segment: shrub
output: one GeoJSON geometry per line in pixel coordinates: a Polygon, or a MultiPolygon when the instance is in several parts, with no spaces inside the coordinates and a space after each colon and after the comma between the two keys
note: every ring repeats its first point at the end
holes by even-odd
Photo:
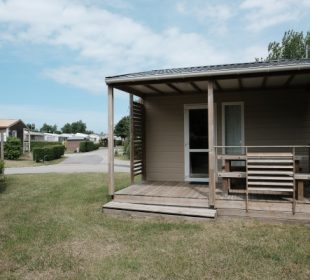
{"type": "Polygon", "coordinates": [[[130,156],[130,142],[127,138],[124,142],[123,155],[127,157],[129,160],[130,156]]]}
{"type": "Polygon", "coordinates": [[[60,144],[60,142],[55,142],[39,141],[31,141],[31,151],[35,148],[43,148],[49,146],[61,145],[60,144]]]}
{"type": "Polygon", "coordinates": [[[63,157],[65,150],[65,146],[63,145],[58,145],[53,147],[54,151],[54,152],[56,159],[61,158],[62,155],[63,157]]]}
{"type": "Polygon", "coordinates": [[[0,159],[0,175],[4,173],[4,169],[5,165],[4,161],[1,161],[0,159]]]}
{"type": "Polygon", "coordinates": [[[48,161],[61,158],[64,154],[65,148],[63,145],[56,145],[54,146],[49,146],[41,148],[34,148],[33,151],[33,160],[37,162],[44,161],[48,161]]]}
{"type": "Polygon", "coordinates": [[[19,138],[13,137],[8,137],[4,147],[4,157],[7,159],[11,160],[15,160],[19,158],[22,154],[22,146],[21,141],[19,138]]]}
{"type": "Polygon", "coordinates": [[[91,151],[95,150],[95,144],[93,142],[89,141],[87,141],[86,144],[86,151],[91,151]]]}
{"type": "Polygon", "coordinates": [[[94,142],[90,141],[81,141],[80,144],[80,152],[87,152],[99,149],[100,144],[95,144],[94,142]]]}
{"type": "Polygon", "coordinates": [[[80,145],[79,151],[82,152],[87,152],[87,141],[82,141],[81,140],[80,145]]]}

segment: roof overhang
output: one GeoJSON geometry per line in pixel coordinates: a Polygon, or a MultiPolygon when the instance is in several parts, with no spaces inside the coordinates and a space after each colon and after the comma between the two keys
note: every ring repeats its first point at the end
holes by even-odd
{"type": "Polygon", "coordinates": [[[309,89],[310,85],[310,59],[302,60],[267,62],[260,62],[240,64],[232,64],[212,66],[184,68],[169,69],[129,74],[111,77],[106,77],[106,83],[111,86],[120,90],[135,94],[139,96],[165,94],[203,93],[207,91],[207,81],[214,81],[216,91],[237,91],[246,89],[279,88],[297,88],[309,89]]]}

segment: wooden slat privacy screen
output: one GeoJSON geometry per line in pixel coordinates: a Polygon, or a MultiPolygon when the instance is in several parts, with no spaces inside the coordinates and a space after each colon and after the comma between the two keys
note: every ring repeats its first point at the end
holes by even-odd
{"type": "Polygon", "coordinates": [[[145,117],[144,106],[142,102],[137,102],[133,100],[133,96],[131,95],[130,101],[130,105],[131,119],[130,117],[131,127],[130,144],[131,148],[130,152],[131,164],[131,182],[134,183],[134,177],[141,174],[144,178],[145,174],[144,144],[145,142],[144,136],[145,124],[145,117]]]}

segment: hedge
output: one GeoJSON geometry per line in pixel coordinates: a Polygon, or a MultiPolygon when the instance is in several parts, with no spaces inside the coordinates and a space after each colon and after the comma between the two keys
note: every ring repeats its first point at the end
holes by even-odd
{"type": "Polygon", "coordinates": [[[79,151],[82,152],[87,152],[91,151],[96,150],[99,148],[99,144],[95,144],[94,142],[90,141],[81,141],[80,143],[80,147],[79,151]]]}
{"type": "Polygon", "coordinates": [[[63,157],[65,150],[65,149],[64,145],[55,145],[53,146],[49,146],[41,148],[34,148],[33,151],[33,160],[37,162],[42,161],[48,161],[61,158],[62,155],[63,157]]]}
{"type": "Polygon", "coordinates": [[[1,161],[0,159],[0,175],[4,173],[4,169],[5,165],[4,161],[1,161]]]}
{"type": "Polygon", "coordinates": [[[42,148],[50,146],[60,145],[60,142],[55,142],[39,141],[31,141],[31,151],[35,148],[42,148]]]}
{"type": "Polygon", "coordinates": [[[15,160],[19,158],[22,154],[22,144],[20,139],[15,137],[8,137],[6,142],[4,146],[4,155],[5,159],[11,160],[15,160]]]}

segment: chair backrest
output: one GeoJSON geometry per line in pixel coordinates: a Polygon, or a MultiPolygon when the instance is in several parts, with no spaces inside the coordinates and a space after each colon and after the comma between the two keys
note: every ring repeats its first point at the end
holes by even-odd
{"type": "Polygon", "coordinates": [[[252,153],[248,152],[247,155],[246,165],[247,181],[247,189],[249,193],[275,194],[290,193],[294,192],[294,157],[292,153],[252,153]]]}

